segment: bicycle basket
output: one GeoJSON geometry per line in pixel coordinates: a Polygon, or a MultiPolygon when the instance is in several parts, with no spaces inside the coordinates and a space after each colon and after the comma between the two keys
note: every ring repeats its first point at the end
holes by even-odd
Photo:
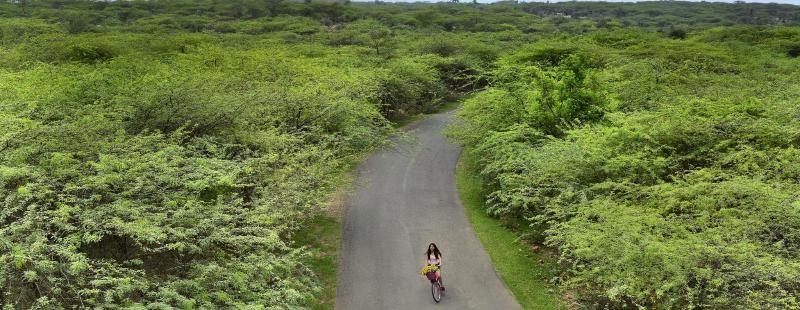
{"type": "Polygon", "coordinates": [[[426,274],[427,278],[431,281],[436,281],[436,273],[435,271],[431,271],[426,274]]]}

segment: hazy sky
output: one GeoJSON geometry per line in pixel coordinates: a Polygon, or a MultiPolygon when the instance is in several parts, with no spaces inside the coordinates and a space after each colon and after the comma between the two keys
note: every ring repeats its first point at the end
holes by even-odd
{"type": "MultiPolygon", "coordinates": [[[[800,0],[748,0],[745,2],[754,3],[785,3],[797,5],[800,5],[800,0]]],[[[418,0],[382,0],[386,2],[440,2],[435,0],[422,1],[418,0]]],[[[605,2],[639,2],[634,0],[609,0],[605,2]]],[[[732,0],[714,0],[706,2],[727,2],[731,3],[736,1],[732,0]]],[[[490,3],[496,1],[490,0],[478,0],[478,2],[483,3],[490,3]]],[[[535,1],[525,0],[521,2],[547,2],[545,1],[535,1]]],[[[572,0],[552,0],[549,2],[570,1],[572,0]]],[[[472,0],[460,0],[463,2],[468,2],[472,0]]],[[[363,1],[370,1],[368,0],[360,0],[363,1]]],[[[693,2],[699,2],[698,0],[693,2]]]]}

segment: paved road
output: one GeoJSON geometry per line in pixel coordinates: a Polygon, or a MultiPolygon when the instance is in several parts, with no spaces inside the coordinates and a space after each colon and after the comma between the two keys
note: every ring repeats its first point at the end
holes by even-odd
{"type": "Polygon", "coordinates": [[[398,142],[396,146],[375,153],[359,167],[357,188],[344,213],[343,238],[341,242],[336,309],[520,309],[519,305],[498,277],[488,257],[466,218],[456,190],[454,171],[461,150],[443,137],[441,132],[453,115],[449,112],[432,116],[406,128],[412,138],[398,142]],[[446,293],[441,303],[437,304],[431,299],[429,283],[417,274],[424,261],[424,252],[429,242],[435,242],[443,252],[443,276],[446,293]]]}

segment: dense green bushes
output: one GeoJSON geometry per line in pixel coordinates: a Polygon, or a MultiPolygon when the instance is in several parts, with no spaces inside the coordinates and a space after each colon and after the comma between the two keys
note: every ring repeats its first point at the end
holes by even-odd
{"type": "MultiPolygon", "coordinates": [[[[412,50],[416,53],[441,56],[433,64],[438,71],[441,80],[448,89],[460,92],[470,92],[481,89],[487,85],[486,74],[493,66],[500,53],[499,47],[490,45],[482,41],[477,36],[474,41],[464,40],[454,35],[442,34],[435,35],[424,35],[417,38],[412,46],[412,50]]],[[[451,99],[455,96],[447,96],[451,99]]]]}
{"type": "MultiPolygon", "coordinates": [[[[516,64],[497,69],[492,87],[466,101],[459,114],[462,120],[450,133],[482,158],[482,173],[492,190],[488,198],[488,212],[507,219],[513,225],[522,220],[531,226],[521,232],[532,240],[541,240],[558,249],[565,274],[556,279],[576,292],[586,307],[705,308],[790,308],[800,306],[797,276],[800,265],[796,251],[799,232],[800,202],[797,198],[800,137],[799,87],[791,80],[798,72],[796,63],[769,43],[757,46],[733,43],[743,37],[719,38],[724,28],[696,34],[699,40],[685,43],[660,39],[632,44],[595,46],[606,64],[596,69],[564,75],[564,69],[575,66],[576,49],[545,50],[521,51],[507,59],[516,64]],[[545,119],[533,112],[541,109],[543,101],[572,113],[552,113],[545,119]],[[716,48],[700,42],[712,38],[727,47],[716,48]],[[538,64],[527,69],[518,62],[538,64]],[[578,83],[580,75],[593,82],[578,83]],[[551,82],[541,82],[542,76],[550,76],[551,82]],[[569,91],[556,87],[563,83],[569,91]]],[[[619,33],[623,38],[614,41],[634,40],[641,35],[619,33]]],[[[736,32],[757,33],[765,30],[738,28],[736,32]]],[[[597,34],[585,39],[597,40],[597,34]]]]}
{"type": "MultiPolygon", "coordinates": [[[[496,131],[514,124],[523,124],[530,128],[535,128],[547,135],[562,136],[564,128],[587,122],[599,120],[610,103],[604,90],[597,80],[585,57],[578,54],[573,54],[559,61],[557,66],[543,70],[536,66],[527,65],[512,61],[504,64],[494,72],[495,84],[503,86],[475,96],[468,101],[462,114],[471,121],[465,126],[478,128],[464,130],[465,134],[480,134],[485,131],[496,131]]],[[[465,137],[465,141],[476,142],[479,137],[465,137]]]]}
{"type": "Polygon", "coordinates": [[[122,56],[104,64],[38,65],[28,70],[1,74],[4,129],[0,190],[4,202],[1,214],[3,304],[45,308],[82,305],[173,307],[241,307],[247,305],[307,305],[315,292],[312,274],[302,263],[303,253],[286,242],[305,216],[317,210],[336,183],[336,177],[349,158],[381,142],[387,127],[372,100],[376,87],[367,71],[343,71],[297,56],[272,58],[286,51],[275,49],[218,53],[212,48],[189,54],[170,56],[167,63],[143,56],[122,56]]]}
{"type": "Polygon", "coordinates": [[[50,24],[45,21],[33,19],[13,18],[6,19],[0,19],[0,44],[7,44],[16,43],[29,37],[49,33],[59,33],[64,31],[60,27],[50,24]]]}
{"type": "Polygon", "coordinates": [[[321,29],[320,23],[313,19],[305,17],[283,16],[284,17],[268,18],[244,21],[232,24],[232,28],[237,31],[248,34],[260,34],[269,32],[286,31],[298,34],[309,34],[317,32],[321,29]]]}

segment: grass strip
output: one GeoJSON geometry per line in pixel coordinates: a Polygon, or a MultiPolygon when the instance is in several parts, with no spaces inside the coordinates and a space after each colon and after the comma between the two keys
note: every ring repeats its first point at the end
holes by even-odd
{"type": "Polygon", "coordinates": [[[312,253],[312,258],[307,262],[309,266],[318,276],[323,290],[318,297],[318,303],[312,305],[311,309],[334,309],[335,305],[336,287],[338,264],[338,253],[341,236],[341,224],[339,219],[327,213],[321,213],[312,218],[307,224],[308,229],[301,231],[296,237],[295,241],[308,247],[312,253]]]}

